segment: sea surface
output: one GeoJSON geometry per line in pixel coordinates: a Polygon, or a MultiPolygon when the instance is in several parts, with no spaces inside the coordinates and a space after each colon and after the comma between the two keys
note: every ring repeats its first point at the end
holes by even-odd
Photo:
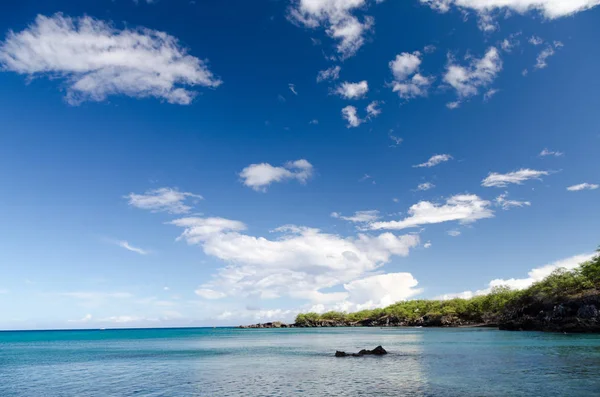
{"type": "Polygon", "coordinates": [[[175,329],[0,332],[0,397],[93,396],[398,396],[464,397],[501,396],[580,397],[600,396],[600,335],[573,335],[527,332],[506,332],[488,329],[349,328],[314,329],[266,329],[199,328],[195,329],[175,329]],[[353,352],[382,345],[389,353],[386,357],[334,358],[335,350],[353,352]]]}

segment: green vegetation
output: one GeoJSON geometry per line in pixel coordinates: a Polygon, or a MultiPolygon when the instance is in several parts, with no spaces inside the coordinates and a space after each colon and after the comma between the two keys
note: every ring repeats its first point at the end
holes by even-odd
{"type": "Polygon", "coordinates": [[[574,269],[570,270],[561,268],[556,270],[542,281],[537,282],[525,290],[513,290],[507,287],[494,287],[489,294],[474,297],[470,299],[432,300],[414,300],[398,302],[382,309],[366,310],[352,313],[336,312],[331,311],[322,314],[312,313],[299,314],[296,318],[296,326],[316,326],[324,324],[349,325],[379,325],[387,323],[413,325],[425,320],[430,323],[433,318],[441,324],[454,324],[452,325],[483,323],[494,323],[507,310],[529,302],[555,302],[589,294],[600,294],[600,248],[596,257],[574,269]]]}

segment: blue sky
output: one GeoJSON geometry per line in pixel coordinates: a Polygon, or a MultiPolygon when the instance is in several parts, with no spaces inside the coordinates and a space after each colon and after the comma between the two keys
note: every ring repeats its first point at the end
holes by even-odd
{"type": "Polygon", "coordinates": [[[523,288],[558,266],[571,266],[590,257],[598,243],[600,168],[598,164],[600,81],[594,77],[600,67],[598,0],[490,0],[309,0],[248,2],[96,0],[29,2],[6,6],[0,16],[0,184],[0,312],[0,329],[231,325],[270,320],[292,320],[298,311],[351,310],[384,306],[400,299],[472,296],[500,284],[523,288]]]}

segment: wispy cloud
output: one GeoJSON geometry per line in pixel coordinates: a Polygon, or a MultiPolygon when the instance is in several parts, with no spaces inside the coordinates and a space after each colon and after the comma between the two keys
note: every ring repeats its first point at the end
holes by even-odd
{"type": "Polygon", "coordinates": [[[529,169],[520,169],[520,170],[504,174],[496,173],[490,173],[482,182],[482,186],[487,187],[505,187],[510,184],[517,184],[519,185],[526,181],[534,179],[540,180],[542,176],[546,176],[551,173],[548,171],[541,171],[529,169]]]}
{"type": "Polygon", "coordinates": [[[379,211],[377,210],[367,210],[363,211],[359,211],[355,212],[353,216],[343,216],[342,214],[335,212],[331,213],[331,217],[340,219],[356,223],[366,223],[375,221],[380,218],[379,211]]]}
{"type": "Polygon", "coordinates": [[[599,189],[600,185],[596,184],[585,183],[581,183],[581,184],[571,186],[566,189],[569,191],[577,191],[588,190],[592,190],[599,189]]]}
{"type": "Polygon", "coordinates": [[[444,204],[438,204],[427,201],[422,201],[410,207],[408,211],[409,216],[403,220],[371,223],[368,228],[372,230],[379,230],[383,229],[392,230],[398,230],[417,227],[424,225],[442,223],[452,221],[457,221],[461,223],[471,223],[481,219],[490,218],[494,216],[494,212],[490,209],[491,202],[482,199],[476,195],[468,194],[456,195],[448,198],[444,204]]]}
{"type": "Polygon", "coordinates": [[[559,151],[553,151],[546,148],[544,149],[543,149],[539,155],[541,157],[545,157],[549,156],[560,157],[564,155],[565,154],[559,151]]]}
{"type": "Polygon", "coordinates": [[[427,162],[412,166],[414,167],[412,168],[424,168],[422,167],[428,168],[433,167],[444,162],[450,161],[453,157],[451,155],[447,154],[443,154],[439,155],[435,155],[430,158],[427,162]]]}
{"type": "Polygon", "coordinates": [[[166,212],[176,214],[188,213],[193,208],[185,203],[189,198],[196,201],[204,198],[199,195],[187,192],[181,192],[174,188],[168,188],[164,187],[158,189],[150,190],[142,194],[131,193],[124,198],[129,199],[129,205],[142,209],[150,210],[152,212],[166,212]]]}
{"type": "Polygon", "coordinates": [[[130,245],[127,241],[117,241],[116,244],[121,247],[132,252],[134,252],[141,255],[148,255],[149,251],[130,245]]]}
{"type": "Polygon", "coordinates": [[[339,74],[341,70],[341,66],[335,66],[318,72],[317,78],[317,82],[321,82],[329,80],[335,80],[339,79],[339,74]]]}
{"type": "Polygon", "coordinates": [[[155,97],[171,103],[185,105],[191,103],[197,93],[187,88],[194,86],[217,87],[222,83],[208,68],[205,61],[188,54],[175,37],[162,32],[143,28],[118,30],[106,22],[89,17],[72,18],[59,13],[49,17],[38,15],[33,24],[20,32],[9,32],[5,41],[0,44],[0,64],[2,69],[33,77],[43,76],[64,79],[67,86],[66,102],[74,105],[87,101],[102,101],[111,95],[126,95],[132,97],[155,97]]]}

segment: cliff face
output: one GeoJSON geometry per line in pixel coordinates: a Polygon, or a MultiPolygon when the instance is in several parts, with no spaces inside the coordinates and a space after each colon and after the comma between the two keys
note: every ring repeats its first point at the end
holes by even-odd
{"type": "Polygon", "coordinates": [[[595,293],[567,299],[542,301],[534,299],[529,299],[506,308],[499,319],[499,329],[516,331],[523,330],[529,330],[559,332],[600,333],[600,293],[595,293]]]}

